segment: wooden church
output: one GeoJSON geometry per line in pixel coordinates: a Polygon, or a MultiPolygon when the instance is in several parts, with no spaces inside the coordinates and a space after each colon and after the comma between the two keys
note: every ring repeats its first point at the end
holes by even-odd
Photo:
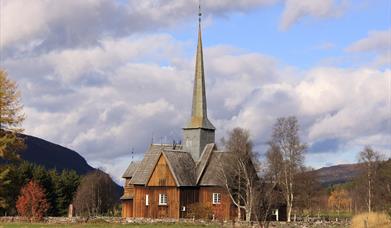
{"type": "Polygon", "coordinates": [[[219,217],[223,219],[230,219],[236,216],[236,210],[218,175],[218,163],[228,158],[228,152],[218,151],[215,144],[215,128],[207,116],[207,107],[203,55],[201,31],[201,20],[199,20],[198,43],[196,56],[195,73],[191,119],[183,129],[183,145],[172,145],[152,144],[146,152],[143,159],[138,162],[132,162],[123,175],[125,179],[124,194],[121,198],[122,202],[122,217],[163,218],[184,218],[189,217],[189,208],[197,204],[209,207],[213,212],[213,216],[219,217]]]}

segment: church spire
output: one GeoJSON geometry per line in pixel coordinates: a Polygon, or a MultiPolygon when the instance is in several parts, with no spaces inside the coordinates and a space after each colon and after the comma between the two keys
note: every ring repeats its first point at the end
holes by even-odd
{"type": "Polygon", "coordinates": [[[199,7],[199,11],[198,15],[199,17],[198,40],[195,69],[195,75],[193,92],[193,96],[191,118],[186,127],[183,129],[184,150],[190,153],[194,161],[198,161],[207,144],[214,143],[215,139],[215,128],[212,124],[207,117],[207,110],[206,95],[205,80],[203,58],[202,40],[201,27],[201,7],[199,7]]]}
{"type": "Polygon", "coordinates": [[[196,57],[195,71],[195,75],[193,93],[192,111],[191,115],[191,119],[186,128],[201,128],[213,130],[215,129],[211,122],[207,119],[207,104],[206,100],[205,79],[204,71],[203,54],[202,41],[201,22],[201,18],[202,14],[201,11],[201,7],[199,4],[199,10],[198,17],[199,15],[198,41],[196,57]]]}

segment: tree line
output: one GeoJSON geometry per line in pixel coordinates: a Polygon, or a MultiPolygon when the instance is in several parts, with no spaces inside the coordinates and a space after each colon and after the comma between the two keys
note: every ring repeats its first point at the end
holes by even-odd
{"type": "Polygon", "coordinates": [[[1,166],[0,172],[7,170],[6,175],[2,178],[3,184],[0,188],[0,197],[3,203],[0,207],[0,213],[3,215],[17,215],[16,204],[19,196],[21,196],[21,189],[31,182],[38,185],[40,189],[37,189],[43,191],[45,200],[46,200],[49,206],[46,215],[55,216],[62,216],[67,215],[69,204],[71,204],[75,193],[79,185],[81,177],[73,170],[69,171],[65,170],[59,173],[55,170],[47,170],[42,166],[32,164],[24,161],[16,163],[1,166]]]}

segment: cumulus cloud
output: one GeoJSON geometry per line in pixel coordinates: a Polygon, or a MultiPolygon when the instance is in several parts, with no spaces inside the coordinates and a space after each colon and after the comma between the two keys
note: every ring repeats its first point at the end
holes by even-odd
{"type": "MultiPolygon", "coordinates": [[[[138,160],[150,143],[169,142],[181,139],[181,130],[190,114],[192,83],[194,75],[194,58],[188,56],[189,44],[164,33],[151,34],[144,31],[177,24],[179,19],[185,19],[193,15],[196,2],[165,0],[130,1],[123,3],[105,0],[89,1],[67,1],[67,4],[56,1],[7,1],[3,2],[1,17],[2,66],[7,69],[11,77],[17,81],[22,92],[27,118],[25,125],[26,133],[40,137],[71,148],[79,152],[92,164],[104,168],[118,179],[130,159],[130,148],[135,148],[135,155],[138,160]]],[[[310,154],[324,150],[340,151],[352,146],[371,144],[378,148],[389,152],[390,124],[389,120],[390,112],[389,94],[391,82],[389,69],[380,70],[372,67],[355,69],[331,67],[319,67],[303,70],[282,63],[277,59],[260,53],[241,50],[231,46],[213,46],[205,49],[205,63],[209,116],[217,128],[217,140],[225,135],[227,131],[237,126],[250,129],[258,151],[263,152],[275,119],[282,116],[297,115],[302,128],[301,137],[311,145],[310,154]]],[[[212,14],[223,16],[232,11],[246,11],[265,4],[273,4],[274,0],[248,0],[244,1],[221,0],[217,1],[205,1],[204,5],[212,14]]],[[[289,0],[285,3],[289,12],[286,21],[295,21],[304,16],[326,16],[335,5],[332,1],[310,3],[301,0],[295,14],[293,1],[289,0]],[[317,7],[324,7],[329,10],[318,11],[317,7]]],[[[381,45],[386,45],[382,34],[370,33],[369,37],[352,45],[347,51],[381,51],[381,45]],[[379,45],[370,44],[371,37],[375,37],[379,45]]]]}
{"type": "Polygon", "coordinates": [[[346,48],[346,51],[353,53],[371,53],[375,54],[375,58],[372,63],[373,65],[378,66],[391,66],[391,29],[387,30],[379,31],[370,31],[368,36],[353,43],[346,48]]]}
{"type": "MultiPolygon", "coordinates": [[[[43,51],[84,46],[96,46],[100,40],[106,37],[122,37],[151,30],[174,25],[192,18],[196,18],[198,1],[172,0],[158,0],[129,1],[121,4],[117,1],[105,0],[87,1],[71,0],[66,1],[44,0],[27,1],[19,0],[2,0],[0,24],[0,39],[3,51],[13,55],[20,55],[32,49],[43,51]]],[[[205,1],[202,6],[208,10],[207,15],[223,16],[233,11],[240,12],[247,11],[263,5],[271,4],[277,0],[245,0],[241,1],[227,0],[205,1]]]]}
{"type": "Polygon", "coordinates": [[[281,19],[280,26],[281,29],[286,30],[301,19],[305,17],[309,16],[317,18],[323,18],[336,17],[342,14],[346,7],[346,1],[330,0],[285,0],[285,6],[284,11],[281,19]]]}
{"type": "MultiPolygon", "coordinates": [[[[97,47],[89,47],[50,52],[42,55],[6,59],[4,63],[11,76],[17,80],[23,93],[23,100],[27,117],[25,124],[26,133],[41,137],[74,149],[79,152],[94,165],[102,166],[116,177],[120,176],[119,169],[115,164],[110,165],[113,159],[130,159],[130,149],[134,147],[138,159],[151,142],[172,142],[181,138],[181,129],[190,114],[192,80],[194,75],[194,59],[186,57],[182,43],[167,35],[147,35],[142,37],[136,37],[102,40],[97,47]],[[162,65],[161,60],[170,60],[162,65]]],[[[226,46],[216,46],[205,49],[205,63],[207,78],[207,92],[210,118],[217,128],[217,139],[223,137],[227,131],[237,126],[250,129],[258,151],[264,152],[265,142],[269,140],[271,128],[276,118],[284,116],[295,115],[299,118],[302,129],[302,138],[312,146],[311,152],[319,152],[327,144],[334,143],[327,148],[335,152],[351,144],[364,146],[369,142],[383,150],[390,146],[385,140],[390,136],[390,125],[387,121],[390,115],[388,93],[391,80],[389,70],[379,70],[368,68],[351,69],[330,67],[326,68],[318,67],[304,71],[282,64],[278,60],[260,53],[247,52],[226,46]]]]}
{"type": "MultiPolygon", "coordinates": [[[[24,55],[33,50],[40,52],[47,52],[51,50],[90,46],[94,47],[99,44],[99,41],[108,37],[124,37],[134,34],[138,34],[153,30],[154,31],[183,23],[190,19],[194,20],[197,14],[197,7],[198,1],[172,0],[157,0],[129,1],[125,2],[106,0],[85,1],[71,0],[66,1],[44,0],[25,1],[21,0],[3,0],[0,17],[0,40],[3,54],[16,56],[24,55]]],[[[335,16],[340,10],[341,4],[337,4],[334,0],[286,0],[280,27],[286,29],[302,17],[306,16],[323,17],[335,16]]],[[[280,1],[277,0],[216,0],[214,1],[204,1],[203,6],[206,16],[226,16],[233,12],[246,12],[264,6],[268,6],[280,1]]]]}

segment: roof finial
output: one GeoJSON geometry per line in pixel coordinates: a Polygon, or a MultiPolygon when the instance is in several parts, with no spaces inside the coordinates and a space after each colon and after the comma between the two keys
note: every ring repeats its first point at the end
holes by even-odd
{"type": "Polygon", "coordinates": [[[201,23],[201,18],[202,14],[201,9],[201,0],[199,0],[199,14],[198,12],[199,19],[199,23],[201,23]]]}

